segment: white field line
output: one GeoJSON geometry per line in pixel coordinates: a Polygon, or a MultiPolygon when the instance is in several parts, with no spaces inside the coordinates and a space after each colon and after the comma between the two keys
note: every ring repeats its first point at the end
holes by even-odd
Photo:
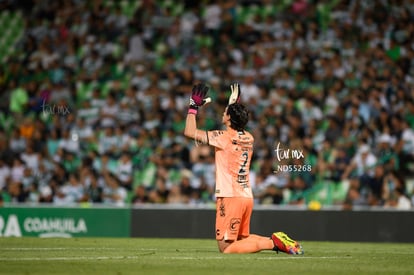
{"type": "MultiPolygon", "coordinates": [[[[340,256],[342,257],[336,256],[323,256],[319,257],[309,256],[291,256],[279,257],[275,255],[276,256],[268,257],[252,257],[242,258],[248,260],[254,259],[252,260],[290,260],[311,259],[350,259],[353,257],[349,256],[340,256]]],[[[186,257],[163,257],[163,259],[184,260],[199,260],[218,259],[228,259],[228,258],[224,256],[210,257],[188,257],[184,256],[186,257]]]]}
{"type": "Polygon", "coordinates": [[[44,257],[46,258],[41,257],[37,257],[17,258],[0,258],[0,262],[9,261],[17,262],[20,261],[76,261],[87,260],[85,261],[94,260],[111,260],[132,259],[137,259],[140,257],[138,256],[98,256],[94,257],[44,257]]]}
{"type": "MultiPolygon", "coordinates": [[[[91,247],[79,248],[73,247],[74,248],[69,248],[49,247],[20,247],[18,248],[0,248],[0,251],[58,251],[77,250],[97,250],[97,248],[91,247]]],[[[114,250],[117,248],[99,248],[99,250],[114,250]]]]}
{"type": "MultiPolygon", "coordinates": [[[[139,259],[141,255],[136,256],[99,256],[77,257],[23,257],[15,258],[17,257],[9,258],[0,258],[0,262],[38,261],[83,261],[106,260],[135,260],[139,259]]],[[[353,258],[349,256],[341,257],[334,257],[324,256],[320,257],[304,256],[280,257],[274,256],[276,257],[250,257],[246,259],[263,260],[289,260],[322,259],[350,259],[353,258]]],[[[162,259],[167,260],[217,260],[228,259],[224,256],[200,257],[192,257],[185,256],[181,257],[162,257],[162,259]]]]}

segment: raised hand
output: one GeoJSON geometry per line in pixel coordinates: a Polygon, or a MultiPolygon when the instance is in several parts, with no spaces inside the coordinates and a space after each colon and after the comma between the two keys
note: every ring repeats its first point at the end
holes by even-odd
{"type": "Polygon", "coordinates": [[[200,107],[210,102],[211,102],[211,98],[207,97],[207,95],[209,88],[204,83],[200,83],[198,84],[193,86],[192,92],[190,100],[190,109],[197,111],[199,107],[200,107]]]}
{"type": "Polygon", "coordinates": [[[239,103],[240,102],[240,98],[241,92],[240,86],[237,82],[230,85],[231,90],[231,94],[229,98],[228,105],[235,103],[239,103]]]}

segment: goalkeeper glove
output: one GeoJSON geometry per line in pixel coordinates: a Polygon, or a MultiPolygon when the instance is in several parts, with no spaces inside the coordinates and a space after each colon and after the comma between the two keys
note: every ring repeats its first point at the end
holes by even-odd
{"type": "Polygon", "coordinates": [[[234,83],[230,85],[231,90],[231,94],[229,98],[228,105],[235,103],[239,103],[240,101],[240,96],[241,92],[240,85],[238,83],[234,83]]]}
{"type": "Polygon", "coordinates": [[[195,114],[197,114],[198,110],[198,108],[212,101],[210,97],[206,97],[209,89],[205,84],[201,83],[198,84],[193,86],[192,93],[190,100],[190,103],[188,113],[195,114]]]}

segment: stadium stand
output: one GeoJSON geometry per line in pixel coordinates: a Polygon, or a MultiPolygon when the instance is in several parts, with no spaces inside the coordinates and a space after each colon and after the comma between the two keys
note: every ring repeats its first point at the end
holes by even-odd
{"type": "Polygon", "coordinates": [[[249,126],[256,140],[251,179],[258,204],[306,205],[317,202],[324,206],[339,206],[347,210],[355,207],[412,208],[414,193],[414,2],[408,0],[392,1],[345,0],[227,1],[219,0],[197,1],[144,0],[100,1],[7,1],[0,1],[0,91],[0,193],[4,203],[52,203],[60,205],[89,202],[119,205],[134,205],[144,203],[212,203],[214,199],[214,166],[211,148],[192,143],[182,136],[189,92],[193,84],[199,81],[208,82],[213,103],[199,112],[200,125],[206,129],[221,127],[219,117],[225,106],[231,82],[241,82],[243,102],[252,110],[249,126]]]}

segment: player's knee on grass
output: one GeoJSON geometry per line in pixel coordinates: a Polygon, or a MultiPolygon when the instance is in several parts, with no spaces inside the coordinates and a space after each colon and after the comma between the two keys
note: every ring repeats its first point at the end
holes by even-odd
{"type": "Polygon", "coordinates": [[[223,253],[225,253],[225,249],[233,242],[227,241],[226,242],[223,238],[223,240],[217,240],[218,247],[220,252],[223,253]]]}

